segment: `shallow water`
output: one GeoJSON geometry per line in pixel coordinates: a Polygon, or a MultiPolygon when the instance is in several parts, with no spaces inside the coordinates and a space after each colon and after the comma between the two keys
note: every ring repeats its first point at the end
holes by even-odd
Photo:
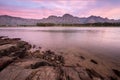
{"type": "Polygon", "coordinates": [[[40,46],[47,49],[52,49],[60,51],[61,50],[65,50],[73,48],[77,50],[82,49],[87,51],[91,53],[94,53],[100,55],[105,55],[114,59],[116,59],[120,61],[120,28],[112,27],[113,28],[97,27],[92,28],[86,27],[18,27],[9,27],[5,28],[0,28],[0,36],[6,36],[14,38],[23,38],[21,39],[30,42],[32,44],[36,44],[34,45],[40,46]]]}

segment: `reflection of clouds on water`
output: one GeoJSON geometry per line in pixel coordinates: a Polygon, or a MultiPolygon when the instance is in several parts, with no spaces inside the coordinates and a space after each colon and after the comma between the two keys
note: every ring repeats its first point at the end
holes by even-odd
{"type": "Polygon", "coordinates": [[[93,28],[73,27],[24,27],[20,28],[0,28],[0,36],[4,36],[15,37],[22,38],[24,40],[36,45],[41,46],[47,48],[52,48],[50,47],[57,49],[64,49],[73,47],[78,49],[81,48],[82,48],[86,50],[90,51],[94,53],[103,54],[113,54],[120,55],[119,53],[120,51],[120,35],[119,37],[120,32],[120,28],[93,28]]]}
{"type": "Polygon", "coordinates": [[[110,29],[112,30],[106,30],[103,35],[104,40],[105,39],[112,40],[120,40],[120,36],[117,34],[120,34],[120,30],[114,29],[110,29]]]}
{"type": "MultiPolygon", "coordinates": [[[[15,27],[15,28],[14,27],[9,28],[8,26],[7,28],[0,28],[0,31],[42,31],[42,32],[91,32],[92,33],[92,32],[101,32],[101,30],[98,29],[94,29],[94,28],[91,30],[91,28],[83,28],[83,27],[20,27],[18,28],[18,27],[15,27]]],[[[102,30],[103,31],[103,30],[102,30]]]]}

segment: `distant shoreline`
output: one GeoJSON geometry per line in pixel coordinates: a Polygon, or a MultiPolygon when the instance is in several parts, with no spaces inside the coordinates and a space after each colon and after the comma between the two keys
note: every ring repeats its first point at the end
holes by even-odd
{"type": "Polygon", "coordinates": [[[20,28],[24,27],[28,28],[33,27],[40,27],[38,28],[43,27],[52,27],[50,28],[57,27],[68,27],[68,28],[72,27],[77,28],[77,27],[82,28],[119,28],[120,26],[8,26],[4,27],[0,27],[0,29],[3,28],[20,28]]]}
{"type": "Polygon", "coordinates": [[[63,27],[102,27],[100,26],[105,27],[120,27],[120,23],[109,23],[105,22],[107,23],[93,23],[79,24],[61,24],[47,23],[38,23],[35,25],[0,25],[0,27],[9,27],[13,26],[20,27],[29,27],[33,26],[42,27],[49,27],[47,26],[52,27],[57,27],[55,26],[60,27],[58,26],[63,27]]]}

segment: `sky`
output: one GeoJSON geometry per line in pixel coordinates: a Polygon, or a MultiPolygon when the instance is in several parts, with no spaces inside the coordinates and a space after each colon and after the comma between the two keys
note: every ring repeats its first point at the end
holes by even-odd
{"type": "Polygon", "coordinates": [[[120,19],[120,0],[0,0],[0,15],[8,15],[13,16],[26,18],[39,19],[46,18],[51,15],[61,16],[67,13],[68,13],[74,16],[81,17],[87,17],[92,15],[104,17],[104,18],[106,17],[112,19],[120,19]]]}

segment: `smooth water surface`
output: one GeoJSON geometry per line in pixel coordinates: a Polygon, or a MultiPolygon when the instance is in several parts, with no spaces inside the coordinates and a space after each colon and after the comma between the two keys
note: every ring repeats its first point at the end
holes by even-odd
{"type": "Polygon", "coordinates": [[[88,51],[88,52],[97,54],[102,55],[106,55],[115,59],[116,59],[120,60],[120,28],[112,27],[113,28],[97,27],[92,28],[86,27],[18,27],[9,27],[5,28],[0,28],[0,36],[7,36],[11,38],[23,38],[21,39],[30,42],[32,44],[36,44],[34,45],[40,46],[47,49],[62,50],[66,50],[67,48],[71,49],[69,48],[82,49],[88,51]]]}

